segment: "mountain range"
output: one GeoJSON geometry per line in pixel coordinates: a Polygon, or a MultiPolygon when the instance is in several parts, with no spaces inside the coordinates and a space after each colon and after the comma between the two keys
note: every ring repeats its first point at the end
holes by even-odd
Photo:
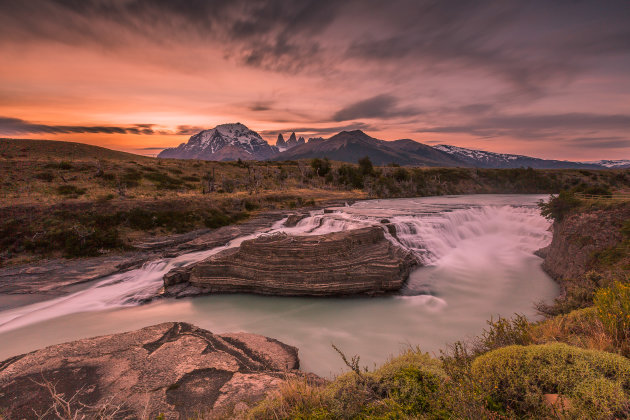
{"type": "Polygon", "coordinates": [[[594,162],[576,162],[542,159],[520,155],[496,153],[447,145],[428,146],[410,139],[387,141],[374,138],[359,130],[341,132],[327,139],[319,138],[309,138],[308,142],[302,137],[298,138],[293,132],[287,141],[279,133],[276,145],[270,145],[256,132],[239,123],[219,125],[212,129],[202,131],[192,136],[187,143],[182,143],[177,147],[163,150],[157,157],[162,158],[194,159],[220,161],[243,160],[270,160],[277,161],[318,158],[328,158],[335,161],[354,162],[367,155],[375,165],[384,165],[392,163],[407,166],[427,166],[497,168],[513,168],[530,167],[538,169],[567,168],[598,169],[615,168],[630,168],[630,160],[605,160],[594,162]]]}

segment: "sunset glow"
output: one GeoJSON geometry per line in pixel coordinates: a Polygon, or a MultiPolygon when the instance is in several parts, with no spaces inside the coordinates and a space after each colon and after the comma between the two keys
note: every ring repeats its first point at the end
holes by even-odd
{"type": "Polygon", "coordinates": [[[387,140],[409,138],[431,145],[440,143],[547,158],[581,160],[630,158],[630,3],[626,1],[440,2],[229,1],[185,2],[131,0],[91,1],[36,0],[25,2],[0,1],[0,137],[69,140],[149,155],[187,140],[195,131],[238,120],[274,144],[278,132],[327,137],[345,129],[361,129],[372,136],[387,140]]]}

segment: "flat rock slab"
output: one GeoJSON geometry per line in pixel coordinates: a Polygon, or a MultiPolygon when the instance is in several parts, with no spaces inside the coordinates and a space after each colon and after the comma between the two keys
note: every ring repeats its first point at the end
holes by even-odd
{"type": "MultiPolygon", "coordinates": [[[[198,414],[211,415],[230,412],[236,406],[251,405],[279,386],[286,378],[298,375],[299,362],[296,348],[263,336],[245,333],[215,334],[186,323],[175,322],[161,324],[130,332],[80,340],[49,347],[0,362],[0,405],[8,414],[8,419],[36,418],[54,406],[51,394],[52,389],[66,401],[71,400],[72,411],[82,413],[86,418],[95,418],[98,409],[116,418],[155,418],[162,413],[166,419],[186,419],[198,414]]],[[[43,418],[58,418],[51,412],[43,418]]]]}
{"type": "Polygon", "coordinates": [[[323,296],[364,294],[373,295],[394,292],[402,288],[412,268],[419,263],[411,252],[393,244],[386,238],[382,227],[374,226],[364,228],[313,236],[294,236],[283,234],[265,235],[242,243],[240,247],[226,250],[190,266],[173,270],[164,276],[165,292],[167,296],[186,296],[211,293],[251,293],[273,295],[308,296],[323,296]]]}

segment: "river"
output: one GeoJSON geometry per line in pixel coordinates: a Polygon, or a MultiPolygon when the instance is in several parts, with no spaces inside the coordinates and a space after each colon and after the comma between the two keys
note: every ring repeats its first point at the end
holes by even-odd
{"type": "Polygon", "coordinates": [[[376,224],[385,218],[395,225],[399,244],[413,250],[426,264],[412,273],[405,289],[399,295],[367,298],[300,298],[245,295],[216,295],[174,300],[162,299],[146,304],[139,303],[160,289],[162,275],[172,268],[200,260],[227,247],[236,246],[252,236],[239,238],[224,247],[146,263],[142,268],[111,276],[71,295],[0,312],[0,360],[49,345],[82,338],[131,330],[166,321],[186,321],[216,333],[242,331],[262,334],[298,347],[302,369],[329,377],[341,372],[345,366],[330,344],[334,344],[349,356],[359,354],[362,364],[371,368],[412,345],[436,354],[449,343],[479,334],[489,318],[520,313],[532,318],[536,316],[534,302],[551,300],[558,294],[558,286],[541,269],[542,260],[532,253],[550,242],[549,222],[540,216],[536,203],[547,196],[533,195],[464,195],[417,198],[361,201],[351,206],[335,208],[333,213],[314,212],[293,228],[283,228],[282,221],[270,226],[266,233],[281,231],[297,234],[318,234],[376,224]]]}

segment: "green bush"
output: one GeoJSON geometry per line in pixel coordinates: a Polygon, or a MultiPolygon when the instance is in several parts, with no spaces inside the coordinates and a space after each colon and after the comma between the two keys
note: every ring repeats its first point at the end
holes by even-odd
{"type": "Polygon", "coordinates": [[[174,178],[168,175],[161,172],[154,172],[145,174],[144,175],[145,178],[155,183],[158,189],[178,189],[182,187],[183,181],[179,179],[174,178]]]}
{"type": "Polygon", "coordinates": [[[525,345],[533,343],[533,339],[531,335],[530,324],[524,315],[517,314],[511,319],[500,317],[495,321],[491,318],[487,323],[489,327],[483,330],[482,334],[473,341],[473,351],[477,354],[481,354],[495,349],[512,345],[525,345]]]}
{"type": "Polygon", "coordinates": [[[365,175],[373,175],[374,173],[374,168],[372,162],[368,156],[366,156],[358,160],[359,169],[362,174],[365,175]]]}
{"type": "Polygon", "coordinates": [[[628,344],[628,340],[630,340],[630,285],[619,282],[615,282],[612,286],[599,289],[595,295],[594,302],[598,312],[599,317],[607,331],[618,345],[628,344]]]}
{"type": "Polygon", "coordinates": [[[315,158],[311,160],[311,166],[315,172],[318,176],[323,177],[327,175],[330,172],[331,166],[330,162],[328,158],[321,159],[317,158],[315,158]]]}
{"type": "Polygon", "coordinates": [[[538,204],[542,215],[549,220],[560,221],[573,209],[581,205],[581,201],[575,197],[573,193],[568,191],[562,191],[556,196],[550,196],[549,202],[540,201],[538,204]]]}
{"type": "Polygon", "coordinates": [[[60,161],[62,162],[54,163],[50,163],[45,165],[45,167],[53,169],[68,170],[72,170],[73,166],[70,162],[66,161],[60,161]]]}
{"type": "Polygon", "coordinates": [[[363,176],[362,171],[355,167],[351,165],[343,164],[337,170],[339,183],[343,185],[349,186],[356,189],[361,189],[364,185],[363,176]]]}
{"type": "Polygon", "coordinates": [[[544,401],[544,394],[558,394],[570,400],[567,409],[572,417],[595,419],[624,418],[629,414],[630,394],[630,360],[621,356],[601,351],[582,349],[559,343],[541,345],[519,346],[511,346],[492,351],[475,359],[472,364],[472,373],[487,394],[488,404],[515,416],[533,418],[552,416],[552,410],[544,401]]]}
{"type": "Polygon", "coordinates": [[[79,196],[85,194],[87,190],[82,188],[79,188],[73,185],[61,185],[56,188],[57,193],[61,195],[68,196],[79,196]]]}
{"type": "Polygon", "coordinates": [[[53,173],[49,171],[44,171],[46,172],[41,172],[34,175],[34,178],[38,179],[43,181],[50,182],[54,179],[54,175],[53,173]]]}

